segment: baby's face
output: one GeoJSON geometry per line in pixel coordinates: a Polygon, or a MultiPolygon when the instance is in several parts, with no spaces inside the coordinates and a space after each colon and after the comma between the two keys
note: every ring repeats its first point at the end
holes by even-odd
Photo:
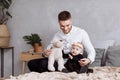
{"type": "Polygon", "coordinates": [[[73,56],[74,55],[82,54],[82,48],[81,48],[77,46],[72,46],[71,52],[73,56]]]}

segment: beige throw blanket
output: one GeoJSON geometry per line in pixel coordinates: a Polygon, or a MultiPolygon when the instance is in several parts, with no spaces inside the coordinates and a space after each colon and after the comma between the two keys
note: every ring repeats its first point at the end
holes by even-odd
{"type": "Polygon", "coordinates": [[[94,72],[95,73],[88,73],[88,74],[86,73],[78,74],[75,72],[69,73],[55,72],[46,72],[42,73],[32,72],[21,75],[15,76],[17,77],[12,76],[11,75],[9,79],[4,79],[7,80],[120,80],[120,68],[118,67],[95,67],[93,68],[94,72]]]}

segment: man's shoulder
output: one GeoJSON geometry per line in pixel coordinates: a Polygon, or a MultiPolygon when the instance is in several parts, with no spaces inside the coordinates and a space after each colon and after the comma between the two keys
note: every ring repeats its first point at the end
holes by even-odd
{"type": "Polygon", "coordinates": [[[77,31],[84,32],[82,33],[86,32],[84,29],[79,27],[73,26],[73,29],[77,31]]]}

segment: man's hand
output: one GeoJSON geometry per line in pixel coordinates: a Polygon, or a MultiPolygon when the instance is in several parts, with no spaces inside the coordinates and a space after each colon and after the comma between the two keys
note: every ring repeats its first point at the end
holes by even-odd
{"type": "Polygon", "coordinates": [[[80,66],[84,66],[90,63],[90,59],[86,58],[84,58],[80,60],[79,61],[80,66]]]}
{"type": "Polygon", "coordinates": [[[51,50],[49,49],[50,50],[45,50],[43,53],[44,56],[47,57],[51,54],[51,50]]]}

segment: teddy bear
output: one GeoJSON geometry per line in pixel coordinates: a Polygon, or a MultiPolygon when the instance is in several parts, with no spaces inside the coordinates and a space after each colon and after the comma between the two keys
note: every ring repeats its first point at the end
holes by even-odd
{"type": "Polygon", "coordinates": [[[51,71],[55,71],[54,64],[55,61],[57,61],[58,65],[58,70],[61,71],[65,68],[64,65],[64,61],[62,55],[62,51],[63,41],[59,40],[54,40],[52,44],[53,45],[51,49],[51,53],[48,57],[48,70],[51,71]]]}

